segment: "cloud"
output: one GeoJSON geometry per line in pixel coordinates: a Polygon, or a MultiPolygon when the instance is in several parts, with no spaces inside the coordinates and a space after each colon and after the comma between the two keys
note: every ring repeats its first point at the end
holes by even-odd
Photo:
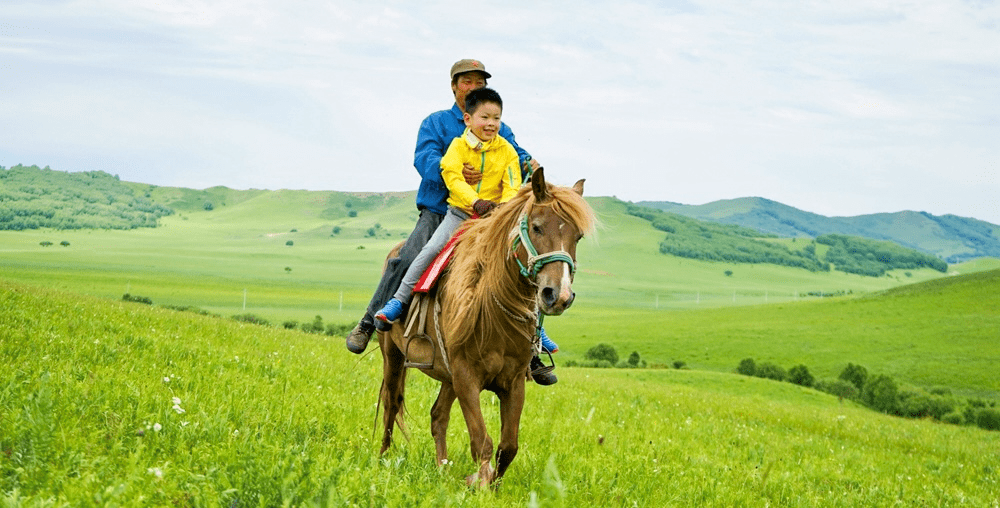
{"type": "Polygon", "coordinates": [[[507,105],[504,115],[523,145],[545,164],[554,180],[568,183],[587,176],[589,194],[696,203],[756,194],[811,211],[839,215],[914,209],[973,216],[1000,223],[995,200],[1000,183],[986,176],[996,169],[1000,128],[1000,7],[994,2],[687,2],[668,5],[641,1],[475,4],[441,1],[410,3],[147,0],[6,2],[0,8],[0,69],[16,79],[0,82],[0,116],[18,119],[0,127],[0,164],[35,163],[63,170],[120,169],[123,178],[160,185],[357,190],[410,190],[418,184],[411,157],[418,123],[429,112],[450,106],[447,69],[458,58],[475,57],[485,61],[507,105]]]}

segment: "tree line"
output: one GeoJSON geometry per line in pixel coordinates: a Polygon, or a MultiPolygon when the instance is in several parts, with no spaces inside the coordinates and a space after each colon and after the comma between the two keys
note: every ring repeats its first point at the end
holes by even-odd
{"type": "Polygon", "coordinates": [[[800,249],[792,249],[785,245],[771,241],[777,236],[743,227],[705,222],[651,208],[627,205],[626,213],[649,221],[654,228],[667,233],[659,245],[659,251],[664,254],[693,259],[733,263],[770,264],[800,268],[815,272],[834,270],[875,277],[883,276],[888,270],[930,268],[943,272],[947,270],[947,263],[933,256],[889,242],[837,234],[821,235],[800,249]],[[826,253],[821,256],[817,253],[816,244],[828,245],[826,253]]]}

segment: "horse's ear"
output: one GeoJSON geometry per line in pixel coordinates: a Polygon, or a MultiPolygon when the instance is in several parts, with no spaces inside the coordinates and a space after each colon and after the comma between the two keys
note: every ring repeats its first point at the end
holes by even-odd
{"type": "Polygon", "coordinates": [[[583,194],[584,185],[585,179],[580,179],[573,185],[572,189],[577,193],[582,196],[583,194]]]}
{"type": "Polygon", "coordinates": [[[540,167],[535,170],[531,176],[531,181],[532,189],[535,198],[535,202],[540,203],[544,202],[549,198],[548,189],[544,177],[544,172],[543,167],[540,167]]]}

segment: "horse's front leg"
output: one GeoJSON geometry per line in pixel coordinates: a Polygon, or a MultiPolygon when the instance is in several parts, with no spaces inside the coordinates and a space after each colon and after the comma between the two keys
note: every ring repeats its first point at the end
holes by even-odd
{"type": "Polygon", "coordinates": [[[486,430],[485,422],[481,412],[480,395],[482,388],[479,380],[470,375],[467,366],[453,364],[453,387],[463,413],[466,422],[470,440],[471,455],[474,463],[479,465],[478,471],[466,478],[468,484],[486,488],[495,478],[495,471],[491,465],[493,449],[493,443],[486,430]]]}
{"type": "Polygon", "coordinates": [[[499,394],[501,419],[501,438],[496,452],[497,472],[495,480],[502,478],[510,464],[512,463],[518,452],[519,424],[524,405],[525,391],[524,376],[518,376],[510,390],[499,394]]]}
{"type": "Polygon", "coordinates": [[[446,439],[447,431],[450,419],[450,412],[456,397],[452,383],[442,382],[438,397],[431,409],[431,431],[435,441],[437,460],[438,465],[444,464],[447,460],[447,443],[446,439]]]}

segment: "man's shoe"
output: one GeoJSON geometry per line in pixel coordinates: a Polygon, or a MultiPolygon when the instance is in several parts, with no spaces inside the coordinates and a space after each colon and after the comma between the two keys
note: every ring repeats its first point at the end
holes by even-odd
{"type": "Polygon", "coordinates": [[[356,354],[360,354],[364,352],[371,337],[374,331],[374,325],[365,319],[362,319],[354,328],[346,338],[346,346],[349,351],[356,354]]]}
{"type": "Polygon", "coordinates": [[[376,315],[375,318],[380,321],[387,323],[390,323],[397,320],[402,315],[404,304],[395,298],[391,298],[376,315]]]}
{"type": "Polygon", "coordinates": [[[558,345],[548,337],[543,327],[539,329],[539,334],[541,341],[542,347],[549,353],[556,353],[559,349],[558,345]]]}
{"type": "Polygon", "coordinates": [[[529,369],[532,378],[537,384],[545,386],[554,384],[558,381],[557,376],[552,372],[555,366],[548,366],[544,365],[538,356],[534,356],[530,362],[529,369]]]}

